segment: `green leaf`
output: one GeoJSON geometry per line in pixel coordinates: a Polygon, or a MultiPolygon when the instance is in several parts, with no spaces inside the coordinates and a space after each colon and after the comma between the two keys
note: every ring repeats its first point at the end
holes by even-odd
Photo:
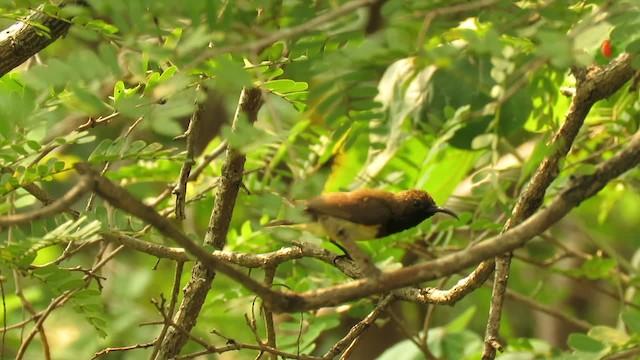
{"type": "Polygon", "coordinates": [[[41,144],[35,141],[29,140],[26,143],[26,144],[30,149],[35,150],[37,151],[41,149],[41,144]]]}
{"type": "Polygon", "coordinates": [[[605,349],[606,345],[599,341],[595,339],[584,334],[578,333],[573,333],[569,335],[567,343],[572,349],[579,351],[594,353],[595,352],[599,352],[605,349]]]}
{"type": "Polygon", "coordinates": [[[93,326],[98,333],[100,337],[106,337],[107,335],[106,328],[108,323],[105,317],[105,310],[100,297],[100,292],[88,289],[78,291],[72,298],[73,306],[75,311],[83,315],[86,321],[93,326]]]}
{"type": "Polygon", "coordinates": [[[52,166],[52,170],[55,172],[59,172],[63,170],[64,170],[65,166],[65,162],[56,160],[53,164],[52,166]]]}
{"type": "Polygon", "coordinates": [[[111,160],[115,159],[120,156],[126,144],[126,139],[122,137],[120,137],[111,143],[111,144],[107,149],[104,155],[109,159],[111,160]]]}
{"type": "Polygon", "coordinates": [[[124,96],[125,92],[125,86],[123,81],[117,81],[114,86],[113,96],[114,100],[114,101],[118,101],[120,98],[124,96]]]}
{"type": "Polygon", "coordinates": [[[488,133],[488,134],[479,135],[474,138],[471,145],[472,149],[477,150],[489,148],[496,142],[497,138],[495,134],[488,133]]]}
{"type": "Polygon", "coordinates": [[[136,140],[130,144],[127,152],[133,154],[140,152],[143,149],[147,146],[146,142],[145,142],[142,140],[136,140]]]}
{"type": "Polygon", "coordinates": [[[230,145],[242,152],[249,152],[258,149],[266,144],[276,141],[278,138],[274,135],[268,133],[261,129],[259,129],[248,124],[246,120],[242,119],[238,124],[235,132],[232,132],[230,128],[228,127],[223,128],[223,136],[228,140],[230,145]]]}
{"type": "Polygon", "coordinates": [[[172,97],[188,88],[190,83],[193,82],[191,78],[182,73],[174,72],[170,71],[166,71],[160,76],[158,85],[154,87],[152,94],[155,99],[160,99],[168,101],[172,101],[172,97]]]}
{"type": "Polygon", "coordinates": [[[89,21],[84,25],[88,28],[96,31],[103,34],[111,35],[116,33],[120,30],[117,27],[102,20],[97,19],[99,20],[93,20],[89,21]]]}
{"type": "Polygon", "coordinates": [[[161,75],[157,72],[152,72],[147,78],[147,82],[144,90],[145,94],[149,94],[160,81],[159,82],[160,76],[161,75]]]}
{"type": "Polygon", "coordinates": [[[413,341],[409,340],[404,340],[395,344],[389,348],[385,350],[383,354],[378,357],[377,360],[395,360],[399,359],[408,360],[424,360],[424,355],[421,350],[417,347],[413,341]]]}
{"type": "Polygon", "coordinates": [[[108,139],[103,139],[98,145],[90,155],[89,154],[88,161],[90,163],[96,163],[105,161],[105,154],[109,148],[113,143],[112,140],[108,139]]]}
{"type": "Polygon", "coordinates": [[[85,281],[79,278],[75,279],[71,279],[67,281],[61,282],[56,286],[62,291],[72,290],[76,289],[81,288],[85,285],[85,281]]]}
{"type": "Polygon", "coordinates": [[[171,66],[166,69],[163,72],[158,78],[158,83],[163,83],[167,81],[173,77],[176,73],[177,71],[177,67],[175,66],[171,66]]]}
{"type": "Polygon", "coordinates": [[[216,84],[222,88],[235,89],[237,93],[244,86],[252,86],[252,81],[247,72],[240,64],[226,57],[220,57],[210,61],[209,65],[213,74],[216,78],[216,84]]]}
{"type": "Polygon", "coordinates": [[[467,329],[468,325],[472,321],[477,310],[475,306],[471,306],[464,310],[458,317],[451,321],[446,325],[446,329],[451,332],[458,332],[467,329]]]}
{"type": "Polygon", "coordinates": [[[597,169],[595,165],[591,164],[583,163],[576,166],[576,167],[574,171],[574,175],[591,175],[595,173],[597,169]]]}
{"type": "Polygon", "coordinates": [[[79,110],[83,111],[88,114],[94,116],[98,116],[108,111],[109,109],[105,103],[97,96],[92,92],[85,89],[79,87],[75,87],[71,86],[69,94],[71,102],[68,105],[74,110],[79,110]]]}
{"type": "Polygon", "coordinates": [[[296,82],[292,80],[286,79],[281,79],[279,80],[275,80],[269,81],[263,84],[264,87],[269,90],[275,92],[285,94],[287,93],[298,92],[306,90],[308,87],[307,83],[301,82],[296,82]]]}
{"type": "Polygon", "coordinates": [[[195,27],[190,26],[185,28],[186,30],[182,33],[181,40],[178,44],[176,50],[178,56],[184,56],[187,54],[194,52],[199,52],[207,48],[207,46],[212,40],[213,36],[209,30],[205,26],[201,26],[195,27]]]}
{"type": "Polygon", "coordinates": [[[285,46],[283,42],[276,42],[271,46],[265,49],[260,56],[260,58],[268,60],[272,62],[274,62],[280,59],[283,55],[285,48],[285,46]]]}
{"type": "Polygon", "coordinates": [[[626,325],[629,329],[631,333],[636,334],[640,334],[640,315],[634,312],[628,311],[622,314],[622,319],[626,325]]]}
{"type": "Polygon", "coordinates": [[[79,300],[81,299],[85,301],[83,302],[95,301],[99,301],[100,299],[101,292],[95,289],[86,288],[88,289],[83,289],[77,292],[73,295],[73,298],[79,300]]]}
{"type": "Polygon", "coordinates": [[[604,258],[594,257],[584,262],[580,268],[580,272],[587,278],[592,280],[610,277],[612,271],[617,265],[616,260],[609,258],[604,258]]]}

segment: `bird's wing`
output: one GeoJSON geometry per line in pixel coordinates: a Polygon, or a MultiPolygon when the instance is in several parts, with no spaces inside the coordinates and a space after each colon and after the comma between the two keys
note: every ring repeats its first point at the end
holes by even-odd
{"type": "Polygon", "coordinates": [[[310,200],[306,203],[307,207],[306,211],[314,216],[321,215],[326,215],[350,221],[357,224],[368,225],[377,225],[381,226],[387,223],[393,214],[388,202],[379,197],[367,196],[361,196],[357,190],[351,193],[341,193],[329,194],[310,200]]]}
{"type": "Polygon", "coordinates": [[[328,216],[324,216],[323,222],[314,221],[296,224],[290,223],[269,224],[268,228],[272,229],[276,228],[291,229],[305,231],[319,237],[327,237],[342,244],[344,236],[348,236],[352,240],[356,241],[367,240],[371,240],[376,238],[379,230],[377,226],[357,224],[347,220],[336,217],[328,216]]]}
{"type": "MultiPolygon", "coordinates": [[[[351,221],[333,216],[324,215],[319,217],[318,222],[312,222],[323,229],[325,236],[329,237],[332,241],[342,244],[346,244],[347,242],[369,240],[377,238],[379,232],[380,226],[374,225],[367,225],[355,223],[351,221]]],[[[347,253],[346,249],[340,248],[347,253]]]]}

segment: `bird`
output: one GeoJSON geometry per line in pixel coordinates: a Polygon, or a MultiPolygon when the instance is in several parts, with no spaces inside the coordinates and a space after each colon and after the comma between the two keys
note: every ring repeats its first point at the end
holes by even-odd
{"type": "Polygon", "coordinates": [[[350,257],[333,232],[325,228],[327,222],[320,219],[327,218],[340,225],[341,231],[345,231],[351,240],[359,241],[374,240],[412,228],[438,213],[444,213],[458,219],[458,215],[451,210],[438,206],[428,192],[418,189],[410,189],[395,193],[376,189],[360,189],[349,192],[328,193],[302,202],[304,206],[304,211],[312,220],[308,222],[296,224],[286,221],[274,221],[265,225],[300,229],[321,237],[328,237],[331,242],[345,252],[346,257],[350,257]]]}

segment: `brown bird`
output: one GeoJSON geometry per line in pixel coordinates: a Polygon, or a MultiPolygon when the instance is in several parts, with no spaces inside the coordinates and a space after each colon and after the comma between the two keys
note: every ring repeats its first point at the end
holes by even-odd
{"type": "MultiPolygon", "coordinates": [[[[278,221],[270,223],[266,226],[282,226],[301,229],[312,233],[318,236],[328,236],[330,232],[325,229],[322,223],[317,220],[322,217],[329,217],[339,222],[342,230],[346,231],[351,239],[358,241],[380,238],[409,229],[440,212],[453,216],[457,219],[457,215],[451,210],[437,206],[432,198],[426,191],[413,189],[395,193],[372,189],[363,189],[350,192],[336,193],[328,193],[304,202],[305,212],[310,215],[313,221],[301,224],[294,224],[284,221],[278,221]]],[[[346,253],[345,249],[329,236],[332,243],[339,247],[346,253]]]]}

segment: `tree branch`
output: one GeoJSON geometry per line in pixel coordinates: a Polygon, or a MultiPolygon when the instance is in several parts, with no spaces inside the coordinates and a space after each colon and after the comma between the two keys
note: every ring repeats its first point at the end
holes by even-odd
{"type": "Polygon", "coordinates": [[[54,215],[67,211],[71,205],[88,192],[90,186],[88,182],[83,180],[71,189],[61,198],[54,201],[50,204],[42,208],[26,213],[12,215],[0,216],[0,227],[16,226],[22,224],[29,223],[54,215]]]}
{"type": "MultiPolygon", "coordinates": [[[[0,76],[3,76],[48,46],[66,33],[72,24],[70,20],[55,17],[43,12],[43,6],[40,6],[38,10],[33,11],[24,21],[19,21],[4,30],[0,32],[0,76]],[[49,29],[46,33],[42,27],[49,29]],[[38,28],[31,24],[39,24],[38,28]]],[[[67,5],[74,4],[81,4],[85,1],[63,1],[59,6],[61,8],[67,5]]]]}
{"type": "MultiPolygon", "coordinates": [[[[220,251],[226,245],[226,238],[237,196],[242,181],[245,159],[245,155],[233,148],[229,147],[222,168],[220,182],[217,192],[207,231],[203,243],[211,246],[220,251]]],[[[215,274],[214,269],[229,275],[222,267],[211,268],[209,263],[205,262],[198,256],[199,262],[194,265],[190,279],[186,287],[185,296],[174,318],[174,322],[188,332],[195,326],[198,316],[211,287],[215,274]]],[[[232,131],[236,132],[241,115],[245,114],[252,125],[257,119],[257,114],[262,104],[262,95],[260,90],[256,88],[244,88],[240,94],[240,98],[232,124],[232,131]]],[[[168,359],[177,355],[188,340],[184,333],[171,328],[167,333],[163,342],[158,345],[160,350],[156,359],[168,359]]],[[[258,283],[238,271],[246,281],[250,280],[252,284],[263,291],[271,292],[270,287],[258,283]]],[[[222,262],[217,263],[229,266],[222,262]]]]}

